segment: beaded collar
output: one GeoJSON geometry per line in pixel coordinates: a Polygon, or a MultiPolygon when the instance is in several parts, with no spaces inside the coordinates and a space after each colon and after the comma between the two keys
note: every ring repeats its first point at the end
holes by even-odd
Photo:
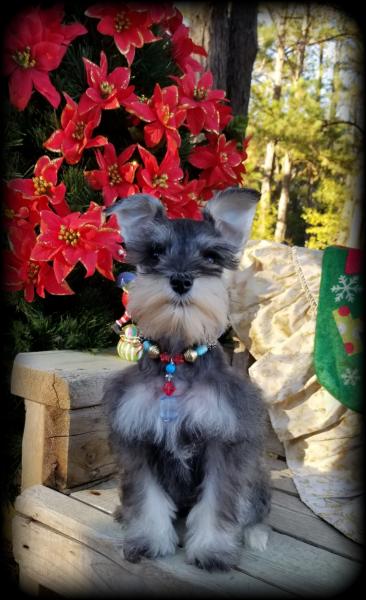
{"type": "Polygon", "coordinates": [[[178,365],[185,363],[194,363],[200,357],[204,355],[217,345],[213,343],[202,344],[186,349],[183,353],[171,354],[161,351],[158,345],[147,339],[143,340],[143,351],[151,358],[155,360],[160,359],[161,363],[165,363],[165,381],[162,387],[163,394],[160,399],[160,416],[165,423],[170,422],[175,420],[178,415],[176,398],[174,394],[176,387],[173,381],[172,381],[178,365]]]}

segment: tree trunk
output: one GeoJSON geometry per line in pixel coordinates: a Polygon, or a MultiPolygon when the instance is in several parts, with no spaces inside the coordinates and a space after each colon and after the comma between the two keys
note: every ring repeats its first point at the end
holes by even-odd
{"type": "Polygon", "coordinates": [[[277,220],[274,238],[275,242],[281,242],[285,239],[287,223],[287,210],[290,198],[290,192],[291,172],[292,164],[290,156],[287,151],[284,155],[282,162],[282,180],[281,193],[278,206],[277,220]]]}
{"type": "MultiPolygon", "coordinates": [[[[282,161],[282,171],[281,192],[278,206],[276,228],[275,227],[274,241],[279,242],[284,241],[286,233],[288,207],[290,200],[290,191],[291,177],[292,161],[289,151],[286,151],[282,161]]],[[[294,75],[294,81],[296,85],[295,97],[297,93],[297,84],[303,73],[306,49],[309,40],[311,20],[310,11],[310,7],[308,4],[303,18],[301,36],[297,45],[297,54],[296,67],[294,75]]]]}
{"type": "MultiPolygon", "coordinates": [[[[189,22],[190,32],[190,36],[194,42],[194,43],[203,46],[208,52],[209,44],[209,40],[212,5],[207,2],[190,2],[178,7],[189,22]]],[[[208,58],[198,55],[194,55],[195,60],[201,63],[204,68],[206,69],[208,65],[208,58]]]]}
{"type": "Polygon", "coordinates": [[[235,1],[231,5],[229,36],[229,49],[227,65],[227,94],[230,99],[234,115],[241,115],[247,117],[250,94],[252,71],[258,48],[257,35],[257,16],[258,8],[256,3],[252,3],[248,4],[235,1]]]}
{"type": "Polygon", "coordinates": [[[267,223],[271,202],[271,190],[273,175],[273,171],[275,151],[275,141],[271,141],[267,143],[265,157],[263,167],[263,175],[261,189],[261,194],[258,207],[259,222],[258,227],[258,235],[260,239],[266,238],[269,232],[267,231],[268,227],[267,223]]]}
{"type": "Polygon", "coordinates": [[[362,228],[363,223],[362,212],[363,189],[362,166],[363,158],[359,157],[357,166],[355,165],[352,174],[347,175],[347,182],[348,194],[343,207],[340,222],[340,229],[335,243],[349,247],[356,248],[361,248],[362,228]]]}
{"type": "Polygon", "coordinates": [[[189,21],[191,37],[195,43],[203,45],[208,53],[208,59],[200,62],[212,71],[215,87],[225,90],[230,100],[234,115],[239,115],[247,117],[251,82],[252,71],[257,51],[257,3],[249,5],[234,1],[235,2],[211,3],[187,3],[181,7],[184,14],[189,21]]]}
{"type": "MultiPolygon", "coordinates": [[[[276,141],[272,140],[267,143],[265,157],[263,167],[263,176],[261,188],[261,195],[258,208],[259,215],[258,234],[261,239],[265,238],[269,235],[268,226],[268,216],[271,204],[271,195],[275,154],[276,145],[276,141]]],[[[273,92],[273,99],[278,101],[281,97],[282,77],[285,58],[284,43],[285,28],[286,23],[283,17],[280,29],[273,76],[274,85],[273,92]]]]}

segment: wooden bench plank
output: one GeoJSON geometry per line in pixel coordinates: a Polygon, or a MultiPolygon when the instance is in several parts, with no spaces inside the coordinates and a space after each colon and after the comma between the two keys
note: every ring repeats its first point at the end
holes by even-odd
{"type": "Polygon", "coordinates": [[[271,480],[271,484],[274,489],[283,491],[292,495],[298,496],[298,492],[292,479],[292,474],[285,461],[274,458],[271,456],[266,456],[266,462],[270,471],[271,480]]]}
{"type": "Polygon", "coordinates": [[[303,541],[319,547],[324,548],[338,555],[360,561],[363,559],[363,548],[358,544],[349,539],[336,529],[316,515],[306,506],[302,503],[300,499],[280,491],[273,491],[272,506],[268,521],[271,526],[277,531],[289,535],[303,541]]]}
{"type": "MultiPolygon", "coordinates": [[[[362,548],[316,515],[296,497],[273,490],[272,507],[268,522],[274,530],[291,536],[319,547],[324,548],[339,555],[356,560],[362,560],[362,548]]],[[[93,506],[106,513],[112,515],[119,503],[119,499],[116,482],[112,480],[100,486],[86,490],[81,490],[70,495],[88,505],[93,506]]]]}
{"type": "MultiPolygon", "coordinates": [[[[123,529],[108,515],[99,510],[41,486],[36,486],[25,491],[17,501],[17,511],[45,526],[104,555],[114,562],[123,566],[132,573],[137,573],[139,568],[148,566],[150,574],[168,571],[179,579],[196,577],[202,582],[207,574],[202,573],[195,568],[185,564],[182,551],[171,557],[154,561],[145,561],[139,565],[126,565],[122,558],[123,529]]],[[[253,585],[253,577],[261,582],[295,594],[306,595],[318,593],[331,593],[339,590],[357,576],[360,567],[358,563],[285,535],[272,531],[268,548],[262,553],[255,553],[244,550],[238,567],[240,574],[249,576],[253,585]]],[[[228,574],[209,575],[208,585],[221,592],[231,585],[231,591],[237,590],[237,572],[233,571],[228,574]]],[[[244,580],[240,584],[241,594],[245,589],[244,580]]],[[[141,571],[141,576],[145,577],[145,571],[141,571]]]]}
{"type": "Polygon", "coordinates": [[[230,597],[234,595],[258,595],[269,597],[279,595],[279,588],[247,574],[233,570],[228,573],[206,573],[185,562],[184,553],[180,550],[173,556],[153,561],[145,559],[138,564],[129,563],[123,559],[122,543],[123,535],[122,528],[107,515],[76,500],[42,486],[35,486],[26,490],[17,500],[17,509],[19,513],[14,522],[14,553],[17,561],[25,565],[34,579],[43,572],[47,577],[39,582],[62,593],[60,576],[69,578],[72,585],[78,585],[77,591],[83,589],[83,593],[107,590],[103,586],[105,581],[116,590],[119,582],[122,589],[126,578],[132,575],[144,584],[151,591],[174,594],[181,590],[230,597]],[[97,573],[93,576],[90,586],[86,581],[90,572],[97,565],[97,573]],[[57,582],[52,581],[52,577],[57,577],[57,582]],[[121,569],[115,572],[115,566],[121,569]]]}
{"type": "Polygon", "coordinates": [[[89,352],[69,351],[50,351],[19,353],[14,362],[11,381],[11,390],[13,394],[39,403],[64,409],[78,408],[100,404],[106,379],[112,374],[129,367],[132,363],[119,358],[114,348],[112,352],[105,351],[94,354],[89,352]]]}

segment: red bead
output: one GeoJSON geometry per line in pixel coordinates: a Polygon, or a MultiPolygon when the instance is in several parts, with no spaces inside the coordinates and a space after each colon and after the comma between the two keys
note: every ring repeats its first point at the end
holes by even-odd
{"type": "Polygon", "coordinates": [[[171,396],[174,392],[176,390],[176,386],[170,381],[166,381],[163,386],[163,390],[166,395],[171,396]]]}
{"type": "Polygon", "coordinates": [[[348,316],[350,314],[350,310],[348,306],[344,305],[346,306],[343,306],[339,307],[338,312],[339,315],[342,316],[348,316]]]}
{"type": "Polygon", "coordinates": [[[172,359],[175,364],[183,364],[185,361],[183,354],[175,354],[172,359]]]}
{"type": "Polygon", "coordinates": [[[128,292],[126,291],[124,291],[122,295],[122,304],[126,307],[128,303],[128,292]]]}
{"type": "Polygon", "coordinates": [[[161,352],[160,357],[161,362],[169,362],[170,360],[170,355],[167,353],[162,353],[161,352]]]}

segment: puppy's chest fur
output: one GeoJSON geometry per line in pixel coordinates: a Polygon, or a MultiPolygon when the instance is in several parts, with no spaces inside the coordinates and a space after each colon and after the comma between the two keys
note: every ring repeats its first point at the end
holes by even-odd
{"type": "Polygon", "coordinates": [[[226,398],[210,382],[201,379],[195,382],[189,382],[178,376],[173,379],[177,389],[174,394],[177,416],[175,420],[166,423],[162,420],[160,412],[160,400],[164,393],[162,389],[165,379],[157,375],[144,382],[137,381],[126,386],[117,404],[113,421],[113,428],[127,441],[139,440],[154,444],[170,453],[177,459],[184,463],[189,460],[201,444],[201,440],[207,440],[218,435],[222,438],[234,438],[238,425],[236,415],[226,398]]]}

